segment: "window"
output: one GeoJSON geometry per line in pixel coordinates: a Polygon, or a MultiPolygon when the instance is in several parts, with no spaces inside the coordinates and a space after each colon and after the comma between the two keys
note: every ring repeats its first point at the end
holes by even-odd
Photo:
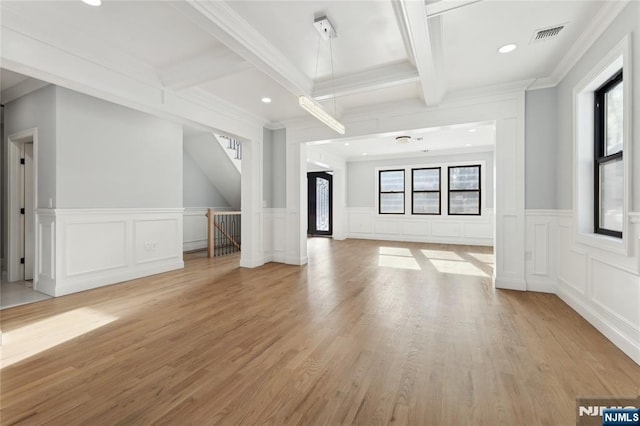
{"type": "Polygon", "coordinates": [[[475,165],[471,166],[457,166],[448,168],[449,173],[448,210],[448,215],[480,215],[481,198],[480,177],[480,165],[475,165]]]}
{"type": "Polygon", "coordinates": [[[624,182],[623,149],[623,80],[622,69],[594,92],[595,112],[594,131],[594,229],[596,233],[622,238],[623,222],[624,182]]]}
{"type": "Polygon", "coordinates": [[[412,169],[412,214],[417,215],[441,215],[440,181],[441,171],[440,167],[434,168],[426,168],[412,169]]]}
{"type": "Polygon", "coordinates": [[[405,175],[404,170],[387,170],[383,171],[379,171],[379,214],[404,214],[405,210],[404,183],[405,175]]]}

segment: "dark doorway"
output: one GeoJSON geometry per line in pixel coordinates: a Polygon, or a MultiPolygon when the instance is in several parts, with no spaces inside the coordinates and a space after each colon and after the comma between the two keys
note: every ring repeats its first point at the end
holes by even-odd
{"type": "Polygon", "coordinates": [[[332,175],[325,172],[309,172],[308,177],[308,235],[332,235],[332,175]]]}

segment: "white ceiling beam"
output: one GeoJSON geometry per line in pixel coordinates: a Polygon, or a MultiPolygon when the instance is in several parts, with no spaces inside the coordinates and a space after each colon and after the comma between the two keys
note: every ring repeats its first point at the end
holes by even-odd
{"type": "Polygon", "coordinates": [[[310,96],[313,88],[313,81],[309,78],[279,50],[265,38],[226,3],[222,1],[199,2],[192,1],[188,2],[171,2],[170,4],[215,38],[248,62],[269,76],[293,94],[297,96],[302,95],[310,96]]]}
{"type": "Polygon", "coordinates": [[[318,101],[329,99],[337,97],[362,93],[370,91],[419,81],[419,76],[417,71],[414,66],[407,62],[400,62],[336,78],[333,82],[331,78],[327,78],[317,82],[313,94],[314,99],[318,101]]]}
{"type": "Polygon", "coordinates": [[[426,7],[426,14],[428,18],[436,17],[465,6],[482,1],[480,0],[441,0],[436,2],[427,4],[426,7]]]}
{"type": "Polygon", "coordinates": [[[160,78],[165,88],[179,90],[195,86],[218,79],[225,76],[251,68],[252,65],[228,49],[224,47],[214,51],[210,51],[174,65],[159,71],[160,78]]]}
{"type": "Polygon", "coordinates": [[[427,106],[437,106],[442,100],[446,90],[441,70],[442,60],[442,43],[440,22],[434,23],[434,31],[430,31],[426,13],[426,7],[424,1],[400,0],[391,0],[401,34],[406,35],[405,44],[408,55],[413,58],[420,80],[422,90],[421,94],[427,106]]]}

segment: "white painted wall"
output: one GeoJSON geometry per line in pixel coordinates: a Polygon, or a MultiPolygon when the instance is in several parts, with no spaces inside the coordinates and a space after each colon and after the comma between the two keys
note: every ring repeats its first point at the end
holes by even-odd
{"type": "Polygon", "coordinates": [[[183,204],[185,208],[211,207],[220,208],[230,208],[229,204],[193,159],[188,152],[183,151],[183,204]]]}
{"type": "Polygon", "coordinates": [[[57,107],[56,111],[57,129],[57,207],[62,208],[135,208],[182,207],[182,126],[136,111],[63,88],[57,88],[57,107]]]}
{"type": "MultiPolygon", "coordinates": [[[[50,198],[55,208],[56,204],[57,170],[57,151],[56,146],[57,124],[56,109],[57,87],[50,85],[15,100],[5,105],[5,140],[3,140],[3,148],[6,154],[6,138],[11,135],[34,127],[38,128],[38,193],[37,208],[48,208],[50,198]]],[[[3,183],[7,185],[6,174],[6,168],[3,163],[3,183]]],[[[3,199],[3,206],[7,206],[7,199],[3,199]]],[[[9,194],[5,190],[5,197],[9,194]]]]}
{"type": "Polygon", "coordinates": [[[494,197],[494,172],[493,151],[466,154],[368,161],[349,162],[347,169],[348,203],[347,216],[347,229],[349,238],[377,239],[382,240],[428,242],[492,246],[495,220],[493,207],[494,197]],[[446,186],[448,165],[481,164],[481,216],[450,216],[446,214],[447,196],[446,186]],[[441,215],[412,215],[410,205],[411,196],[410,171],[411,167],[441,167],[442,184],[441,201],[443,209],[441,215]],[[378,171],[382,169],[405,169],[405,198],[407,203],[404,215],[379,215],[377,209],[377,187],[378,171]]]}
{"type": "MultiPolygon", "coordinates": [[[[347,162],[347,207],[374,207],[377,199],[376,184],[377,175],[376,168],[401,168],[407,166],[438,166],[445,164],[480,161],[486,163],[486,187],[482,188],[483,203],[492,208],[494,201],[494,155],[493,151],[452,155],[438,155],[415,157],[400,159],[384,159],[380,160],[347,162]]],[[[445,168],[442,173],[447,173],[445,168]]]]}

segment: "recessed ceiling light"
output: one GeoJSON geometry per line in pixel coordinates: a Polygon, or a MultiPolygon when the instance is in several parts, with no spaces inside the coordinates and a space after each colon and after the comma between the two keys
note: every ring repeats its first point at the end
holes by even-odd
{"type": "Polygon", "coordinates": [[[100,6],[102,2],[101,0],[81,0],[86,4],[92,6],[100,6]]]}
{"type": "Polygon", "coordinates": [[[351,143],[348,142],[344,143],[344,146],[349,146],[350,144],[351,143]]]}
{"type": "Polygon", "coordinates": [[[467,144],[464,146],[469,147],[471,146],[471,144],[467,144]]]}
{"type": "Polygon", "coordinates": [[[499,48],[498,51],[500,53],[507,53],[511,52],[517,48],[517,45],[515,44],[508,44],[499,48]]]}
{"type": "Polygon", "coordinates": [[[474,133],[478,130],[476,129],[469,129],[468,131],[471,133],[474,133]]]}
{"type": "Polygon", "coordinates": [[[362,153],[362,156],[366,156],[368,154],[366,153],[362,153]]]}
{"type": "Polygon", "coordinates": [[[271,98],[267,97],[262,97],[261,100],[261,102],[266,103],[270,103],[272,102],[271,98]]]}

